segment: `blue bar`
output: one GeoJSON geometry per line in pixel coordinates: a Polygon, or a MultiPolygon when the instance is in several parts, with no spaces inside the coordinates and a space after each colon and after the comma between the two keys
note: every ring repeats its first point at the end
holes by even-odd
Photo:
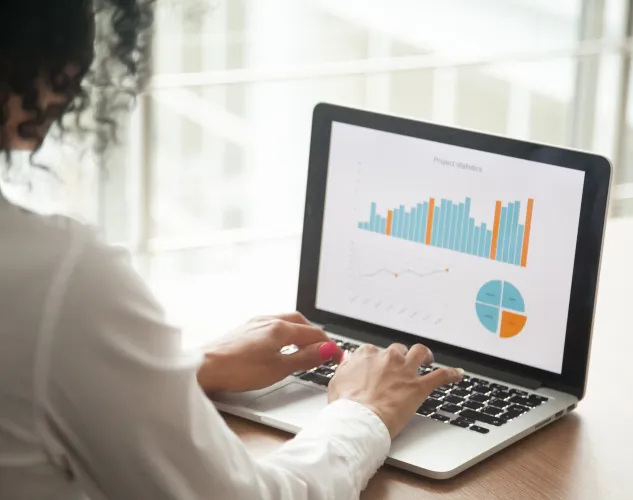
{"type": "Polygon", "coordinates": [[[520,209],[520,202],[516,201],[514,204],[514,208],[513,215],[511,222],[511,236],[508,259],[507,259],[509,263],[514,263],[514,259],[516,251],[516,247],[518,231],[518,220],[520,209]]]}
{"type": "Polygon", "coordinates": [[[438,237],[439,229],[440,224],[439,224],[441,216],[441,208],[436,206],[434,209],[431,244],[434,246],[438,246],[438,237]]]}
{"type": "Polygon", "coordinates": [[[486,244],[486,239],[487,227],[486,223],[482,223],[480,230],[479,246],[478,247],[477,255],[482,257],[486,256],[484,255],[486,244]]]}
{"type": "Polygon", "coordinates": [[[468,233],[468,243],[466,251],[466,253],[471,254],[473,253],[474,243],[474,218],[469,218],[468,233]]]}
{"type": "Polygon", "coordinates": [[[401,237],[403,229],[404,223],[404,208],[405,207],[401,206],[394,211],[397,213],[397,219],[398,221],[396,229],[394,235],[399,238],[401,237]]]}
{"type": "Polygon", "coordinates": [[[450,232],[450,228],[452,207],[452,203],[448,200],[446,202],[446,214],[444,218],[442,233],[443,237],[442,242],[442,248],[449,248],[450,232]]]}
{"type": "Polygon", "coordinates": [[[361,222],[358,223],[358,228],[361,229],[363,229],[363,223],[361,222]]]}
{"type": "Polygon", "coordinates": [[[503,247],[502,260],[504,262],[509,262],[509,253],[511,241],[511,233],[513,217],[514,209],[514,203],[510,202],[508,205],[508,210],[506,219],[505,230],[505,235],[503,247]]]}
{"type": "Polygon", "coordinates": [[[486,235],[485,252],[484,256],[487,258],[490,258],[491,252],[492,232],[491,230],[488,230],[486,235]]]}
{"type": "Polygon", "coordinates": [[[382,218],[381,216],[381,222],[380,233],[382,234],[386,234],[386,218],[382,218]]]}
{"type": "Polygon", "coordinates": [[[428,202],[423,203],[423,214],[420,234],[419,237],[419,242],[424,243],[426,242],[426,233],[428,221],[428,202]]]}
{"type": "Polygon", "coordinates": [[[438,230],[437,247],[443,247],[444,233],[444,227],[447,209],[446,206],[446,200],[442,199],[441,202],[439,223],[438,226],[438,230]]]}
{"type": "Polygon", "coordinates": [[[393,237],[397,237],[397,233],[399,225],[399,211],[397,208],[393,210],[392,227],[391,236],[393,237]]]}
{"type": "Polygon", "coordinates": [[[499,229],[499,233],[497,245],[496,260],[498,261],[502,261],[503,246],[505,234],[505,223],[507,216],[507,207],[502,207],[500,219],[499,229]]]}
{"type": "Polygon", "coordinates": [[[369,223],[370,225],[370,230],[374,231],[377,230],[376,207],[376,203],[372,201],[371,206],[369,223]]]}
{"type": "Polygon", "coordinates": [[[410,225],[408,233],[408,239],[411,241],[415,241],[415,234],[417,226],[418,212],[417,208],[413,207],[411,210],[411,216],[410,225]]]}
{"type": "Polygon", "coordinates": [[[451,211],[451,226],[449,240],[449,244],[448,248],[452,250],[456,250],[455,243],[456,239],[457,227],[459,212],[459,205],[453,203],[451,211]]]}
{"type": "Polygon", "coordinates": [[[404,217],[403,219],[404,221],[401,233],[401,237],[404,239],[407,239],[410,221],[410,213],[405,210],[404,213],[404,217]]]}
{"type": "Polygon", "coordinates": [[[423,210],[422,205],[418,203],[415,208],[415,212],[416,214],[415,218],[415,222],[412,235],[412,241],[418,242],[419,233],[421,229],[421,225],[423,214],[423,210]]]}
{"type": "Polygon", "coordinates": [[[455,236],[455,242],[454,249],[460,251],[461,249],[461,245],[463,237],[463,226],[465,206],[463,202],[459,204],[455,236]]]}
{"type": "Polygon", "coordinates": [[[480,227],[475,225],[474,230],[474,234],[472,251],[472,255],[478,255],[479,244],[480,238],[480,227]]]}
{"type": "Polygon", "coordinates": [[[416,226],[415,228],[413,241],[420,242],[420,236],[422,229],[424,215],[424,211],[422,203],[418,203],[416,209],[417,216],[416,219],[416,226]]]}
{"type": "Polygon", "coordinates": [[[524,225],[518,225],[518,232],[517,236],[515,254],[513,263],[516,265],[520,265],[520,261],[521,259],[523,242],[524,232],[524,225]]]}
{"type": "Polygon", "coordinates": [[[470,203],[471,199],[466,197],[465,206],[464,217],[462,223],[463,224],[461,245],[460,252],[467,252],[468,242],[468,233],[469,227],[468,223],[470,216],[470,203]]]}

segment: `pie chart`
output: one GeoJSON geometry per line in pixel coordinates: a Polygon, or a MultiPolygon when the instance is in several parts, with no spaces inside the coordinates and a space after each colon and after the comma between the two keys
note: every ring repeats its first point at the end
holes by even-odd
{"type": "Polygon", "coordinates": [[[508,281],[494,280],[483,285],[478,292],[476,302],[476,312],[479,320],[486,329],[502,338],[510,338],[519,334],[523,329],[527,320],[525,313],[525,303],[518,289],[508,281]]]}

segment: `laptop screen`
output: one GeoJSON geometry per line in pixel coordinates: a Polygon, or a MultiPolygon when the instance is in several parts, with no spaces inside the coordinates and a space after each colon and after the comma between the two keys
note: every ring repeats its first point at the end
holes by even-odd
{"type": "Polygon", "coordinates": [[[552,372],[561,374],[584,179],[584,172],[336,122],[332,126],[316,303],[319,309],[552,372]]]}

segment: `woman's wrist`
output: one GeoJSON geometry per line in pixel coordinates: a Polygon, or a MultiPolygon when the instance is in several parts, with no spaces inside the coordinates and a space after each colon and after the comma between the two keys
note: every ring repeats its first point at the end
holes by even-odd
{"type": "Polygon", "coordinates": [[[204,360],[198,371],[197,376],[198,383],[203,390],[208,393],[220,392],[226,389],[222,386],[222,380],[228,374],[222,369],[223,361],[223,356],[214,352],[206,352],[205,355],[204,360]]]}

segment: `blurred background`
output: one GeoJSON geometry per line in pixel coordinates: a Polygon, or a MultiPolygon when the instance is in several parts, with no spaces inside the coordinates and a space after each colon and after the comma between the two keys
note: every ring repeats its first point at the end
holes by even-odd
{"type": "Polygon", "coordinates": [[[525,139],[595,151],[612,159],[615,168],[610,217],[623,219],[633,213],[633,100],[630,71],[633,0],[159,0],[154,41],[153,79],[124,125],[124,141],[107,159],[78,156],[71,143],[51,157],[59,178],[37,171],[29,185],[18,183],[11,187],[12,196],[39,210],[70,213],[98,226],[109,241],[130,247],[137,265],[166,306],[172,320],[186,327],[188,343],[194,344],[255,314],[294,309],[312,108],[322,100],[525,139]]]}

